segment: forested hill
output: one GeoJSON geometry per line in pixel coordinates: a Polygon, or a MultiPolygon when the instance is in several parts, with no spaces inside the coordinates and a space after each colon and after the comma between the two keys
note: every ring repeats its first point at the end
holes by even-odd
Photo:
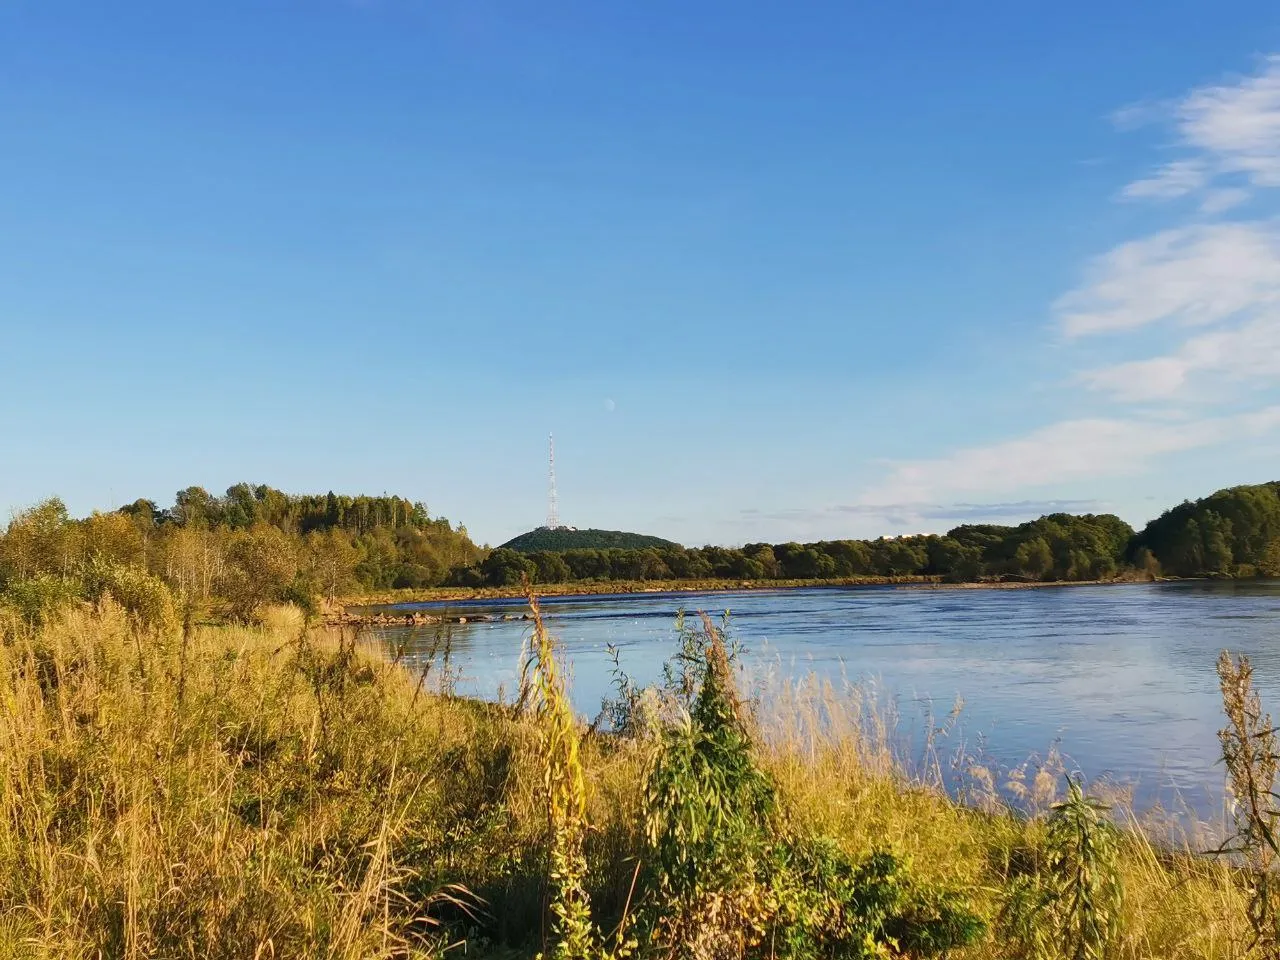
{"type": "Polygon", "coordinates": [[[548,528],[541,527],[522,534],[504,543],[500,547],[523,553],[532,553],[541,551],[562,552],[579,549],[604,550],[608,549],[639,550],[648,548],[667,549],[681,549],[677,543],[654,536],[618,531],[595,529],[548,528]]]}
{"type": "Polygon", "coordinates": [[[1141,564],[1154,557],[1163,573],[1174,576],[1280,576],[1280,480],[1267,483],[1226,488],[1199,500],[1185,502],[1167,511],[1134,537],[1129,553],[1131,561],[1141,564]]]}

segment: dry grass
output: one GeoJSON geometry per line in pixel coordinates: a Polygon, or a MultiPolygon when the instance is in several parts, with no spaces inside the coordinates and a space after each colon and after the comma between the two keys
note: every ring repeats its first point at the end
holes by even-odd
{"type": "MultiPolygon", "coordinates": [[[[1043,865],[1045,858],[1045,816],[1056,794],[1042,782],[1026,791],[1027,808],[1015,813],[988,793],[979,804],[961,805],[949,798],[929,771],[909,776],[896,750],[892,714],[860,687],[811,677],[788,683],[770,677],[760,682],[766,763],[784,795],[789,809],[854,852],[885,844],[905,855],[923,878],[967,890],[987,917],[998,918],[1016,879],[1043,865]]],[[[1251,936],[1246,916],[1248,898],[1226,862],[1202,855],[1207,846],[1193,825],[1165,833],[1160,844],[1150,837],[1143,821],[1120,796],[1111,814],[1122,829],[1119,866],[1125,897],[1115,956],[1127,958],[1243,958],[1251,936]]],[[[992,940],[964,955],[993,959],[1025,956],[1002,938],[998,922],[992,940]]]]}
{"type": "MultiPolygon", "coordinates": [[[[308,634],[292,613],[276,613],[260,628],[202,627],[189,636],[141,631],[109,603],[101,611],[78,610],[36,633],[9,623],[0,652],[0,957],[90,958],[427,957],[466,937],[468,955],[530,956],[544,945],[548,873],[545,741],[537,717],[417,690],[417,678],[343,636],[308,634]]],[[[784,814],[856,854],[889,845],[923,878],[961,889],[995,927],[986,942],[952,956],[994,958],[1023,956],[997,923],[1013,883],[1044,861],[1043,819],[957,806],[933,784],[905,776],[891,749],[887,725],[847,688],[813,682],[792,686],[759,721],[762,764],[776,782],[784,814]]],[[[1235,958],[1248,940],[1247,902],[1224,863],[1153,844],[1129,820],[1118,851],[1125,896],[1117,958],[1235,958]]],[[[588,831],[583,840],[594,923],[609,932],[623,913],[641,847],[643,746],[589,733],[580,742],[588,831]]]]}
{"type": "Polygon", "coordinates": [[[13,955],[153,957],[428,956],[443,944],[439,917],[459,912],[448,904],[453,875],[471,872],[471,859],[490,856],[485,829],[502,836],[499,867],[532,836],[533,783],[521,781],[519,757],[527,739],[518,725],[482,706],[414,695],[412,678],[354,650],[349,640],[319,639],[289,628],[197,630],[183,655],[179,637],[138,634],[118,609],[77,613],[38,634],[12,637],[0,649],[0,895],[1,938],[13,955]],[[490,817],[465,838],[456,832],[464,817],[490,817]]]}

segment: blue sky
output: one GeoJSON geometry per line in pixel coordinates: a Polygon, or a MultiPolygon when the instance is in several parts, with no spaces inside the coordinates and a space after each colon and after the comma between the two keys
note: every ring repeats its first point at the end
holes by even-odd
{"type": "Polygon", "coordinates": [[[687,543],[804,539],[940,530],[972,518],[1015,522],[1054,508],[1115,511],[1137,525],[1172,503],[1230,484],[1280,479],[1280,64],[1280,6],[1264,3],[895,4],[444,2],[413,0],[219,0],[215,2],[0,0],[0,512],[58,493],[78,514],[197,483],[217,492],[242,479],[299,491],[395,492],[415,497],[494,544],[543,520],[546,434],[555,431],[564,522],[659,533],[687,543]]]}

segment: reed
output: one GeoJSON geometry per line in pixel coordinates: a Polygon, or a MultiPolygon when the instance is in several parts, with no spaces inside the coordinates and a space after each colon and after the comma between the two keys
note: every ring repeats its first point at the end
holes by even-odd
{"type": "Polygon", "coordinates": [[[1275,876],[1276,859],[1280,856],[1280,810],[1277,806],[1276,778],[1280,760],[1275,729],[1268,713],[1264,715],[1261,700],[1253,684],[1252,664],[1246,656],[1235,658],[1223,650],[1216,665],[1227,723],[1219,735],[1233,806],[1235,831],[1218,852],[1236,855],[1241,868],[1238,874],[1249,897],[1248,917],[1253,934],[1250,946],[1268,957],[1280,956],[1280,887],[1275,876]]]}
{"type": "Polygon", "coordinates": [[[527,598],[534,626],[528,668],[523,672],[532,686],[537,705],[537,719],[542,735],[543,780],[548,818],[550,909],[552,919],[550,960],[588,960],[603,956],[599,934],[592,920],[589,894],[587,890],[588,866],[584,850],[584,837],[588,826],[586,781],[580,751],[581,730],[565,691],[556,659],[555,645],[543,620],[537,599],[529,589],[527,598]]]}

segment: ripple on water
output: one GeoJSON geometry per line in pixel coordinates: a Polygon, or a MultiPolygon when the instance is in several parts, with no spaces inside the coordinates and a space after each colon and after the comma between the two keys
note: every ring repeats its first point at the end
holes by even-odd
{"type": "MultiPolygon", "coordinates": [[[[996,763],[1010,768],[1061,740],[1061,748],[1086,776],[1134,779],[1140,803],[1193,798],[1206,816],[1221,806],[1221,768],[1216,764],[1220,706],[1214,664],[1224,646],[1250,655],[1265,705],[1280,714],[1280,584],[1198,583],[999,591],[930,591],[883,588],[654,595],[546,599],[543,610],[573,660],[573,697],[580,711],[593,716],[612,687],[606,644],[620,648],[623,668],[641,683],[657,681],[663,660],[674,651],[676,610],[732,611],[731,624],[750,664],[792,676],[813,672],[832,678],[875,679],[879,693],[896,701],[905,728],[920,731],[923,706],[910,698],[948,706],[958,694],[966,703],[955,742],[979,740],[996,763]]],[[[489,697],[515,682],[527,623],[517,620],[454,627],[454,656],[464,675],[460,691],[489,697]]],[[[432,628],[387,627],[380,632],[394,645],[409,640],[410,653],[420,653],[435,635],[432,628]]],[[[447,604],[455,612],[520,612],[520,600],[447,604]]],[[[445,606],[414,603],[405,610],[445,606]]]]}

